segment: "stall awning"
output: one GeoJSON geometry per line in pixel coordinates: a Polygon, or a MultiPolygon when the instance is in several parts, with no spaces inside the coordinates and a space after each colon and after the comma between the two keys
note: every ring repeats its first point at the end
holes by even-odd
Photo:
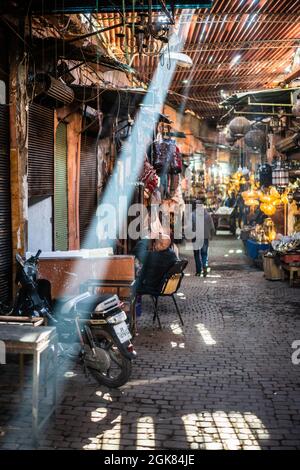
{"type": "MultiPolygon", "coordinates": [[[[151,100],[147,101],[147,111],[154,116],[155,110],[157,106],[155,94],[139,88],[107,88],[94,86],[78,85],[71,85],[71,87],[74,91],[75,95],[75,100],[79,103],[85,104],[95,109],[99,108],[104,114],[121,118],[128,118],[128,115],[134,115],[138,109],[142,106],[143,102],[145,96],[151,94],[151,100]]],[[[159,121],[169,123],[171,122],[168,117],[162,114],[159,114],[159,121]]]]}
{"type": "Polygon", "coordinates": [[[32,53],[34,55],[37,65],[44,63],[46,59],[50,62],[57,61],[58,59],[76,61],[79,63],[88,63],[95,64],[101,68],[110,70],[113,69],[125,72],[126,73],[132,73],[135,71],[126,64],[115,59],[109,56],[101,50],[99,46],[91,43],[86,45],[79,39],[75,42],[52,37],[48,38],[34,38],[32,53]]]}
{"type": "Polygon", "coordinates": [[[299,92],[300,94],[300,88],[288,88],[284,89],[280,88],[275,89],[259,90],[247,91],[249,92],[235,94],[231,96],[222,102],[221,105],[225,107],[233,107],[240,110],[249,110],[253,111],[253,108],[258,107],[270,107],[274,106],[291,107],[293,106],[293,94],[299,92]]]}

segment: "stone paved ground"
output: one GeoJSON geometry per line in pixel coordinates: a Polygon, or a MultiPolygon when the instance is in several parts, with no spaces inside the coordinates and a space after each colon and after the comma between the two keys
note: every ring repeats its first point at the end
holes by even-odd
{"type": "MultiPolygon", "coordinates": [[[[138,319],[139,334],[135,341],[139,359],[134,362],[132,377],[128,384],[117,391],[98,386],[92,378],[86,379],[79,365],[70,363],[67,375],[61,383],[61,401],[56,422],[51,422],[45,430],[41,443],[42,448],[106,449],[300,449],[300,367],[292,364],[292,342],[300,338],[300,288],[289,288],[287,283],[265,281],[261,271],[249,266],[243,253],[241,243],[228,237],[218,237],[211,247],[211,273],[206,279],[194,277],[194,264],[187,246],[183,251],[190,261],[178,298],[186,326],[180,327],[170,299],[162,300],[161,316],[163,331],[153,330],[149,311],[151,304],[145,300],[142,317],[138,319]]],[[[30,418],[25,408],[21,413],[18,396],[13,396],[5,389],[1,400],[3,404],[0,416],[0,423],[10,419],[10,428],[0,439],[3,448],[30,448],[30,418]]],[[[24,394],[29,398],[29,387],[24,394]]]]}

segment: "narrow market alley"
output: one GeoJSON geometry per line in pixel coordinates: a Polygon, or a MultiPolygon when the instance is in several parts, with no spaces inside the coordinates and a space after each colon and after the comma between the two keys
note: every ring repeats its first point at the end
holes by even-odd
{"type": "MultiPolygon", "coordinates": [[[[180,327],[169,299],[162,299],[161,319],[164,330],[152,329],[152,304],[145,299],[142,314],[138,321],[139,334],[136,340],[138,359],[134,362],[131,380],[118,391],[97,385],[93,378],[84,376],[81,366],[72,364],[60,379],[63,390],[55,424],[49,424],[40,441],[41,448],[126,450],[149,449],[299,449],[300,420],[299,415],[299,366],[292,364],[292,343],[299,337],[300,325],[299,309],[300,305],[299,292],[283,283],[264,280],[262,272],[250,266],[243,252],[243,243],[229,236],[217,236],[211,245],[210,258],[211,271],[206,278],[194,277],[194,267],[189,244],[180,251],[190,260],[178,297],[184,316],[185,327],[180,327]]],[[[30,408],[27,417],[18,420],[19,431],[12,429],[11,434],[6,436],[5,448],[31,448],[30,437],[24,431],[24,424],[30,421],[30,408]]]]}
{"type": "MultiPolygon", "coordinates": [[[[232,468],[248,454],[237,450],[300,450],[300,0],[0,0],[0,469],[10,468],[17,455],[34,469],[32,454],[37,457],[39,467],[61,454],[46,452],[46,460],[34,452],[24,459],[21,450],[68,450],[75,463],[118,464],[132,468],[147,464],[203,467],[205,459],[232,459],[232,468]]],[[[269,460],[271,453],[251,452],[251,458],[269,460]]]]}

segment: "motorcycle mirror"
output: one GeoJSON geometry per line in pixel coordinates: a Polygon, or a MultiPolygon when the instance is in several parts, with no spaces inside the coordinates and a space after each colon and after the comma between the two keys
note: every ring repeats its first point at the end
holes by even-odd
{"type": "Polygon", "coordinates": [[[36,261],[37,260],[42,252],[43,251],[39,249],[36,254],[35,257],[36,261]]]}

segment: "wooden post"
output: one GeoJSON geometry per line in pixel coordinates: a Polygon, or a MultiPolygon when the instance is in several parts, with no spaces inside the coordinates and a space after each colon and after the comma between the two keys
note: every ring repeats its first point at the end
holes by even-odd
{"type": "MultiPolygon", "coordinates": [[[[27,58],[24,52],[23,45],[14,35],[11,39],[10,58],[9,91],[10,127],[10,158],[11,180],[11,199],[12,221],[12,247],[14,260],[16,252],[24,254],[27,249],[28,194],[27,177],[28,155],[28,115],[27,80],[27,58]]],[[[15,272],[15,263],[13,262],[14,267],[12,272],[15,272]]]]}

